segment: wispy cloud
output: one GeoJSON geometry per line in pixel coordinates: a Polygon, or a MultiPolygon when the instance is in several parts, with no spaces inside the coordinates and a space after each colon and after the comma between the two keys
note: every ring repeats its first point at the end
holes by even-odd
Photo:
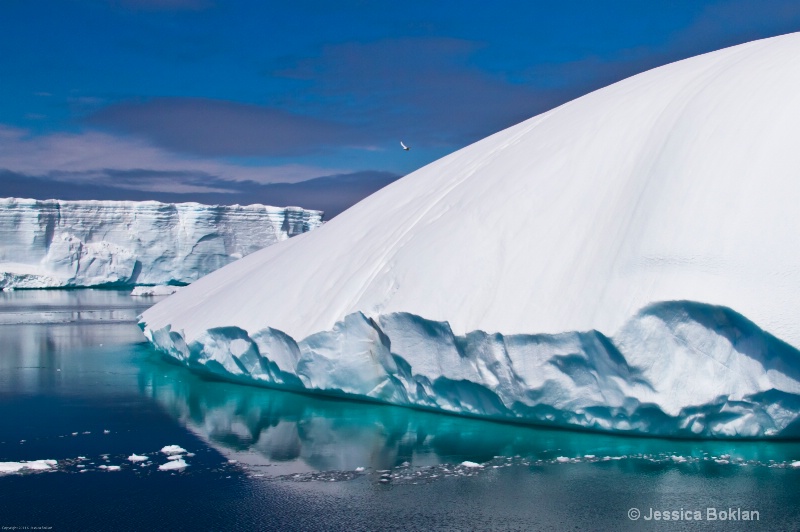
{"type": "Polygon", "coordinates": [[[296,205],[323,210],[331,217],[399,177],[393,173],[377,171],[350,172],[339,169],[297,165],[254,167],[227,163],[210,159],[176,155],[141,139],[126,138],[95,131],[76,133],[62,133],[36,136],[23,129],[0,125],[0,190],[6,195],[37,198],[158,200],[171,202],[188,201],[229,204],[266,203],[276,205],[296,205]]]}
{"type": "Polygon", "coordinates": [[[297,114],[271,107],[216,100],[193,98],[160,98],[147,101],[119,103],[100,110],[87,118],[89,124],[143,136],[168,149],[208,156],[294,156],[318,152],[326,147],[355,145],[369,141],[369,133],[344,123],[297,114]]]}
{"type": "Polygon", "coordinates": [[[56,180],[76,182],[104,182],[108,185],[129,188],[137,186],[135,182],[120,180],[121,172],[145,172],[151,182],[157,175],[163,178],[159,187],[165,191],[171,187],[174,191],[185,190],[190,187],[197,191],[203,186],[202,177],[218,180],[214,190],[220,190],[220,183],[246,181],[265,184],[298,182],[325,175],[344,173],[346,169],[296,165],[257,167],[233,164],[207,158],[192,157],[175,154],[142,139],[122,137],[101,132],[59,133],[36,136],[23,129],[0,125],[0,168],[27,175],[44,176],[56,180]]]}
{"type": "Polygon", "coordinates": [[[279,206],[293,205],[324,211],[328,219],[400,177],[387,172],[367,171],[321,177],[298,183],[261,184],[250,181],[231,182],[220,180],[212,176],[183,175],[179,172],[156,174],[145,171],[110,171],[105,174],[116,178],[112,187],[106,179],[94,181],[73,180],[64,181],[18,173],[0,169],[0,191],[9,196],[42,199],[58,198],[71,200],[100,199],[157,200],[167,202],[180,202],[193,201],[209,204],[244,204],[261,203],[279,206]],[[203,182],[198,186],[192,186],[192,182],[203,182]]]}

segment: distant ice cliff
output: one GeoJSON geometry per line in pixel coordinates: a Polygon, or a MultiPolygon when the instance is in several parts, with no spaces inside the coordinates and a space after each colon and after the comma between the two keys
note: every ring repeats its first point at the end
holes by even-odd
{"type": "Polygon", "coordinates": [[[112,285],[186,284],[241,257],[319,226],[322,222],[322,212],[293,207],[281,208],[257,204],[246,206],[212,206],[195,203],[167,204],[153,201],[141,202],[119,201],[71,201],[0,198],[0,289],[24,288],[77,287],[112,285]]]}

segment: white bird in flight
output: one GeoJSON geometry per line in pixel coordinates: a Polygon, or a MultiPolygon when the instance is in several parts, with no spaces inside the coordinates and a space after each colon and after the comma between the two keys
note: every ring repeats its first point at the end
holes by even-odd
{"type": "Polygon", "coordinates": [[[401,141],[400,143],[403,149],[403,150],[408,151],[411,149],[408,147],[401,141]]]}

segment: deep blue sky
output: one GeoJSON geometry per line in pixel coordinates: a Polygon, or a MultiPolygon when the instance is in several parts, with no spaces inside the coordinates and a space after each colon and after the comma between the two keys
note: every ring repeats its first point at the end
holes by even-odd
{"type": "Polygon", "coordinates": [[[351,0],[287,2],[216,0],[5,0],[0,4],[0,196],[167,200],[176,201],[292,203],[329,209],[331,215],[361,195],[469,143],[595,89],[656,66],[742,42],[800,30],[800,3],[795,0],[671,1],[538,1],[378,2],[351,0]],[[400,139],[413,148],[408,153],[400,150],[400,139]]]}

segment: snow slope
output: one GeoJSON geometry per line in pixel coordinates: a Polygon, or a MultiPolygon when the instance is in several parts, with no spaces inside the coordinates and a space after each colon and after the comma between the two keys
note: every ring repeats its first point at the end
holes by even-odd
{"type": "Polygon", "coordinates": [[[242,256],[311,229],[321,224],[322,213],[293,207],[280,208],[261,205],[239,206],[211,206],[194,203],[166,204],[157,202],[99,201],[70,201],[0,198],[0,288],[29,288],[115,284],[149,284],[188,283],[242,256]]]}
{"type": "Polygon", "coordinates": [[[788,434],[798,413],[800,325],[800,244],[796,211],[800,196],[800,34],[791,34],[718,51],[654,69],[597,91],[489,137],[429,165],[384,188],[315,231],[251,255],[204,278],[143,314],[142,327],[157,347],[192,366],[246,380],[371,397],[382,400],[476,414],[648,433],[726,436],[788,434]]]}

